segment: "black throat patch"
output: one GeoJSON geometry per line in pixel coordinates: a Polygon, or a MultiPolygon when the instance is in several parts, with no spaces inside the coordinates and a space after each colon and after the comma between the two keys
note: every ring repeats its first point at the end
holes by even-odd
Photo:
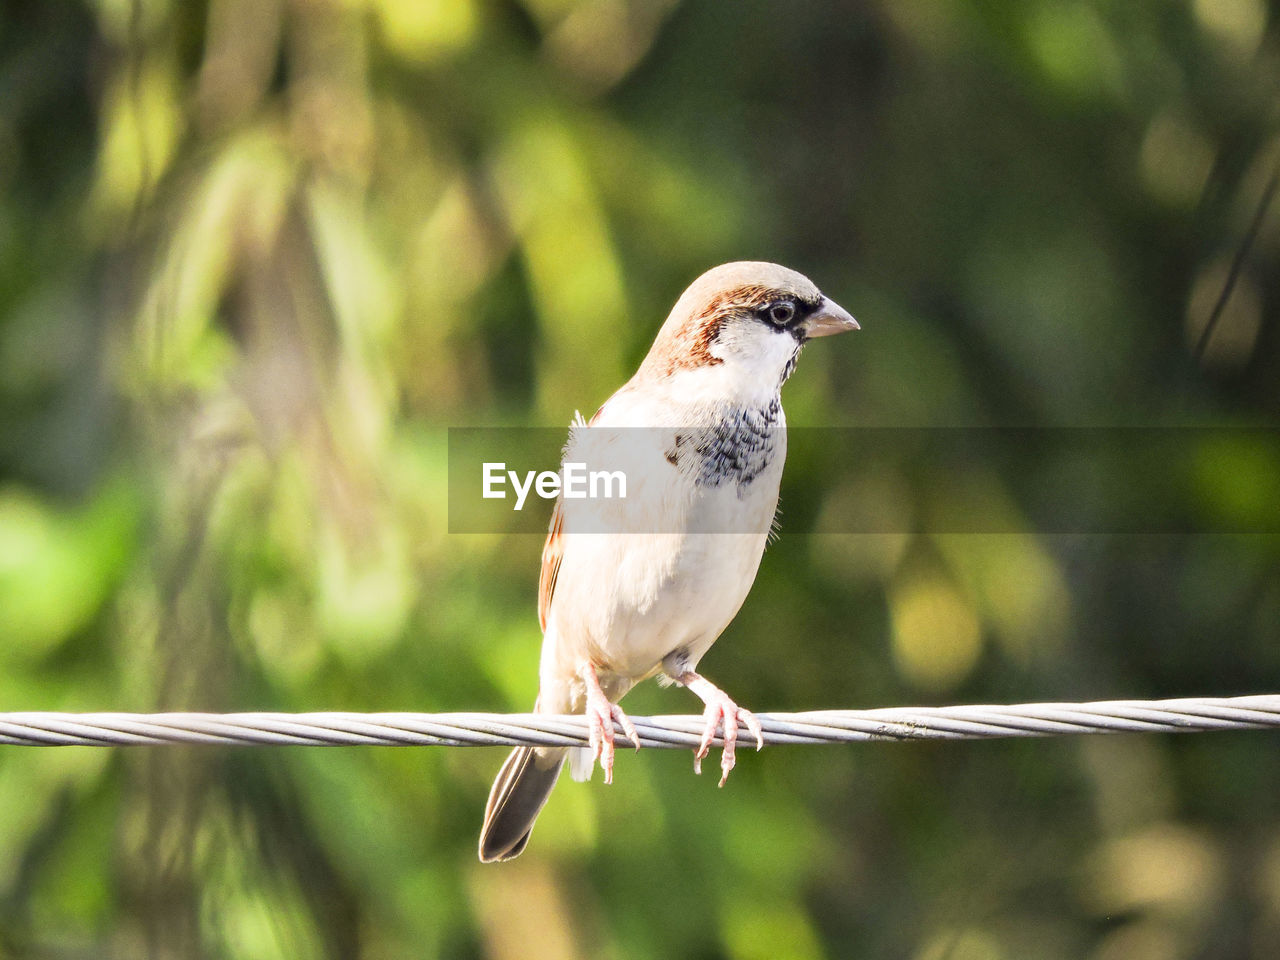
{"type": "Polygon", "coordinates": [[[712,427],[684,429],[677,433],[673,447],[666,452],[666,461],[692,477],[698,487],[717,487],[730,482],[737,484],[739,494],[770,465],[777,453],[781,398],[775,397],[767,406],[759,408],[737,408],[712,427]]]}

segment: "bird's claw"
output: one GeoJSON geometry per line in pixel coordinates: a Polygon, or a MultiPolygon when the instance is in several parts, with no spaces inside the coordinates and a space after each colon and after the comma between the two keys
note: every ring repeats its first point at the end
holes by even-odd
{"type": "Polygon", "coordinates": [[[600,763],[606,784],[611,784],[615,751],[615,733],[613,723],[617,722],[624,734],[639,751],[640,739],[631,721],[617,704],[610,702],[600,690],[588,692],[586,711],[589,723],[589,746],[595,759],[600,763]]]}
{"type": "Polygon", "coordinates": [[[708,702],[704,712],[705,724],[702,738],[694,757],[695,774],[701,774],[701,762],[708,754],[718,729],[723,729],[723,746],[721,764],[722,776],[718,785],[722,788],[736,763],[736,746],[740,722],[755,736],[757,752],[764,747],[763,730],[757,718],[749,711],[736,705],[727,695],[717,691],[719,695],[708,702]]]}

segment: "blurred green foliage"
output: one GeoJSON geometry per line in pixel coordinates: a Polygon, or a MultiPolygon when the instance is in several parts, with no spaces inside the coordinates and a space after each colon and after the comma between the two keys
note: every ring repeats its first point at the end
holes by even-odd
{"type": "MultiPolygon", "coordinates": [[[[620,0],[96,0],[0,6],[0,710],[521,710],[536,690],[538,537],[447,534],[447,426],[561,424],[604,399],[634,368],[683,285],[725,259],[773,258],[803,271],[862,320],[863,333],[809,350],[786,394],[790,422],[807,425],[1275,425],[1280,412],[1280,214],[1265,217],[1202,359],[1193,353],[1280,155],[1280,8],[1263,0],[889,0],[859,4],[620,0]]],[[[481,868],[473,852],[481,809],[500,754],[481,750],[0,749],[0,956],[660,958],[1269,958],[1280,954],[1280,756],[1270,735],[770,750],[745,759],[723,792],[680,752],[621,757],[616,786],[562,784],[521,861],[481,868]]],[[[824,476],[801,456],[787,466],[781,530],[745,608],[704,665],[742,703],[761,709],[1263,692],[1280,690],[1280,544],[1273,536],[826,535],[844,510],[911,520],[952,495],[949,476],[908,476],[872,462],[824,476]]],[[[1247,528],[1275,465],[1228,445],[1204,453],[1240,483],[1202,485],[1203,513],[1247,528]]],[[[693,709],[689,696],[649,685],[627,700],[635,714],[693,709]]],[[[1017,517],[1018,506],[995,472],[977,476],[984,501],[1017,517]]]]}

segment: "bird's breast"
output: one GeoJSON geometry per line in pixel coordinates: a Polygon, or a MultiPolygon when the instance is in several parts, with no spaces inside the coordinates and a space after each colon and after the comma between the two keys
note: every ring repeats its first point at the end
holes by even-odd
{"type": "Polygon", "coordinates": [[[544,671],[572,671],[583,656],[591,659],[601,670],[634,681],[650,674],[672,651],[688,651],[694,664],[734,617],[752,586],[774,517],[786,447],[785,423],[779,401],[689,418],[692,422],[675,427],[611,428],[606,422],[579,431],[566,452],[589,457],[597,444],[637,468],[628,478],[627,498],[582,507],[566,507],[564,551],[549,619],[554,627],[554,650],[544,651],[544,671]]]}
{"type": "Polygon", "coordinates": [[[741,499],[756,480],[767,475],[776,463],[780,473],[781,460],[785,457],[785,427],[780,400],[775,397],[769,404],[758,407],[738,407],[717,418],[709,425],[692,427],[676,431],[672,445],[666,454],[667,461],[690,477],[697,487],[710,489],[732,484],[741,499]]]}

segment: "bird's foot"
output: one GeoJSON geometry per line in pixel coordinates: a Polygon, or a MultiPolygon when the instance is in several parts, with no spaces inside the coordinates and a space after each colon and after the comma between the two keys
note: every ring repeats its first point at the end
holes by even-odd
{"type": "Polygon", "coordinates": [[[688,672],[679,677],[679,682],[691,690],[703,700],[706,705],[704,712],[705,725],[702,738],[694,758],[695,773],[701,774],[701,762],[707,755],[719,729],[723,729],[723,746],[721,764],[722,776],[718,785],[723,787],[736,762],[736,746],[740,724],[744,725],[756,737],[756,750],[763,749],[764,741],[762,728],[756,717],[749,711],[740,707],[723,691],[696,673],[688,672]]]}
{"type": "Polygon", "coordinates": [[[613,725],[615,720],[636,749],[640,750],[640,740],[632,723],[620,707],[610,701],[601,688],[594,666],[589,663],[581,670],[586,686],[586,714],[589,725],[589,745],[594,759],[599,761],[606,784],[611,784],[615,750],[614,746],[615,734],[613,725]]]}

